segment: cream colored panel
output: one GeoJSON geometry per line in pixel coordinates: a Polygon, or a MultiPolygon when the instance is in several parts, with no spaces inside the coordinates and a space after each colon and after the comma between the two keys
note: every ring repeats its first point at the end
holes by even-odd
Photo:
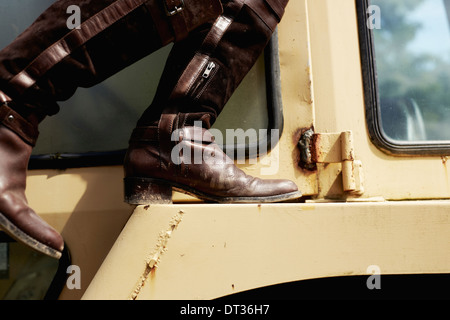
{"type": "Polygon", "coordinates": [[[89,299],[209,299],[268,285],[298,280],[324,277],[367,274],[368,266],[377,265],[383,274],[450,273],[450,241],[448,235],[450,231],[450,201],[437,202],[353,203],[262,205],[177,205],[138,207],[83,297],[89,299]],[[157,262],[156,266],[149,265],[156,252],[157,262]]]}
{"type": "Polygon", "coordinates": [[[123,202],[123,168],[119,167],[107,167],[72,169],[64,171],[50,170],[39,170],[30,172],[27,181],[27,196],[31,207],[62,234],[71,256],[71,263],[80,267],[82,273],[81,278],[81,290],[68,290],[65,286],[61,296],[62,299],[79,299],[82,295],[106,256],[113,245],[132,212],[134,207],[123,202]]]}
{"type": "MultiPolygon", "coordinates": [[[[351,0],[309,0],[308,4],[310,21],[312,61],[314,81],[314,91],[316,111],[315,130],[319,133],[353,131],[356,160],[361,160],[364,168],[364,198],[381,197],[394,200],[405,199],[427,199],[450,198],[450,177],[447,168],[447,158],[435,157],[396,157],[387,155],[376,148],[369,139],[366,123],[361,71],[355,1],[351,0]]],[[[322,194],[328,193],[322,190],[322,194]]]]}

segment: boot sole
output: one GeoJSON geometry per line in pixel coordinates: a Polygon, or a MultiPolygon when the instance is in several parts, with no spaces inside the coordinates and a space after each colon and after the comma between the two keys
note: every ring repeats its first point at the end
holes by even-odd
{"type": "Polygon", "coordinates": [[[56,259],[61,259],[62,253],[57,250],[50,247],[40,242],[32,237],[28,235],[18,228],[1,213],[0,214],[0,227],[2,231],[3,231],[16,240],[26,245],[39,252],[56,259]]]}
{"type": "Polygon", "coordinates": [[[221,197],[209,195],[189,187],[173,183],[168,183],[163,180],[148,178],[124,178],[124,184],[125,202],[132,205],[165,204],[172,204],[172,191],[177,191],[206,201],[225,204],[226,203],[272,203],[281,202],[298,199],[302,197],[302,193],[299,191],[278,195],[262,197],[221,197]]]}

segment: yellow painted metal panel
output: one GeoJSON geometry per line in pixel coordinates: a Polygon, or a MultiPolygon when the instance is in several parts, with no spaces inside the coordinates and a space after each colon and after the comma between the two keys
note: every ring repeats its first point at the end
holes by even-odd
{"type": "Polygon", "coordinates": [[[138,207],[83,297],[85,299],[211,299],[254,288],[291,281],[324,277],[367,274],[367,267],[377,265],[383,274],[450,273],[450,237],[450,201],[418,202],[341,203],[266,205],[161,205],[148,208],[138,207]],[[151,269],[147,264],[156,252],[160,252],[158,263],[151,269]]]}
{"type": "MultiPolygon", "coordinates": [[[[97,271],[133,211],[134,207],[123,202],[123,168],[118,167],[106,167],[71,169],[63,171],[51,170],[36,170],[30,171],[27,181],[27,194],[30,206],[41,216],[62,234],[66,244],[70,250],[72,264],[79,266],[82,271],[81,284],[82,288],[86,288],[97,271]]],[[[85,290],[68,290],[65,286],[61,296],[62,299],[80,299],[85,290]]]]}
{"type": "MultiPolygon", "coordinates": [[[[381,197],[394,200],[413,199],[438,199],[450,197],[450,176],[448,171],[446,157],[397,157],[388,155],[377,149],[371,142],[368,135],[366,123],[359,46],[355,0],[309,0],[308,5],[308,13],[310,21],[310,32],[312,68],[314,81],[315,121],[316,132],[322,133],[352,131],[354,136],[355,157],[362,161],[364,169],[364,198],[381,197]]],[[[322,195],[328,193],[322,190],[322,195]]]]}

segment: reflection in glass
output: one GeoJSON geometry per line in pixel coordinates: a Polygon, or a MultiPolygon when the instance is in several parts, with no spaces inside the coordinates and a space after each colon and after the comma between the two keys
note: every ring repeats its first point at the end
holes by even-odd
{"type": "Polygon", "coordinates": [[[380,102],[380,118],[382,128],[388,139],[398,143],[416,141],[435,141],[450,140],[450,21],[450,0],[372,0],[370,4],[379,6],[381,10],[381,29],[374,29],[375,48],[380,102]]]}
{"type": "Polygon", "coordinates": [[[37,252],[22,244],[13,240],[0,231],[0,300],[41,300],[45,298],[56,274],[58,270],[59,261],[37,252]]]}

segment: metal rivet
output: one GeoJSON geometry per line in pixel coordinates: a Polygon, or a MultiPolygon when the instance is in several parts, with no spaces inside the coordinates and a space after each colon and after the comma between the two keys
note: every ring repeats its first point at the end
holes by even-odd
{"type": "Polygon", "coordinates": [[[13,115],[9,115],[8,118],[9,121],[13,121],[14,120],[14,116],[13,115]]]}

